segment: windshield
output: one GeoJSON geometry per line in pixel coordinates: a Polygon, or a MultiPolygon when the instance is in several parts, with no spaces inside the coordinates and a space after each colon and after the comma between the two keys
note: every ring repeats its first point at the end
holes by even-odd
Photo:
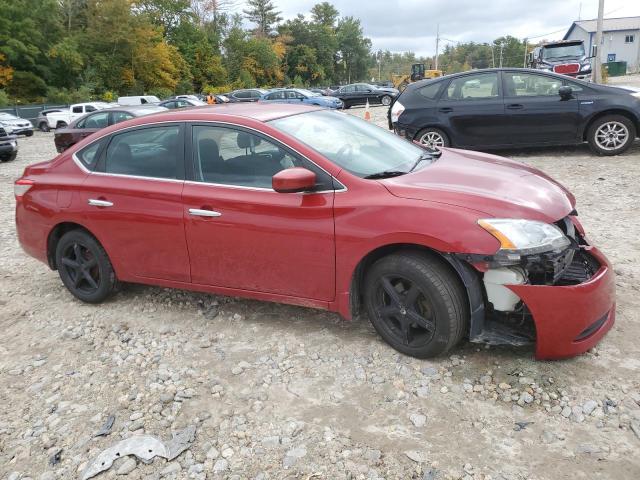
{"type": "Polygon", "coordinates": [[[408,172],[425,153],[423,149],[396,135],[349,114],[322,110],[272,120],[269,124],[306,144],[347,171],[362,178],[384,172],[408,172]]]}
{"type": "Polygon", "coordinates": [[[543,48],[543,59],[547,59],[571,57],[580,57],[584,56],[584,46],[581,44],[576,44],[572,45],[547,46],[543,48]]]}
{"type": "Polygon", "coordinates": [[[314,97],[323,96],[319,93],[315,92],[305,89],[298,89],[298,91],[308,97],[314,97]]]}

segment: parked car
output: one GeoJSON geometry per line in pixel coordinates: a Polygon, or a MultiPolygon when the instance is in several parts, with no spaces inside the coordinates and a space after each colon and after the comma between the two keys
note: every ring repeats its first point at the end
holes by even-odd
{"type": "Polygon", "coordinates": [[[530,69],[505,69],[476,70],[412,84],[400,96],[389,111],[390,126],[400,135],[432,147],[452,146],[473,149],[490,149],[588,143],[592,150],[599,155],[614,155],[622,153],[630,147],[637,135],[640,119],[640,94],[631,90],[584,82],[553,73],[530,69]]]}
{"type": "Polygon", "coordinates": [[[188,98],[175,98],[177,99],[172,99],[161,102],[157,105],[169,109],[175,109],[191,107],[196,106],[203,106],[208,104],[198,99],[188,98]]]}
{"type": "Polygon", "coordinates": [[[293,88],[295,89],[280,89],[267,93],[261,97],[259,101],[263,103],[270,103],[274,102],[281,103],[291,103],[315,105],[330,108],[343,108],[343,103],[340,99],[333,97],[325,97],[318,93],[316,93],[303,89],[293,88]]]}
{"type": "Polygon", "coordinates": [[[15,135],[11,135],[2,127],[0,127],[0,162],[5,162],[12,161],[16,158],[18,149],[17,141],[17,137],[15,135]]]}
{"type": "Polygon", "coordinates": [[[40,111],[36,119],[35,124],[38,129],[43,132],[48,132],[50,129],[47,118],[47,114],[61,112],[67,109],[63,108],[53,108],[51,109],[47,109],[40,111]]]}
{"type": "Polygon", "coordinates": [[[394,88],[378,87],[368,84],[360,83],[342,86],[331,95],[341,99],[344,104],[344,108],[349,108],[356,105],[363,105],[369,102],[369,104],[380,104],[389,106],[395,98],[399,95],[399,91],[394,88]]]}
{"type": "Polygon", "coordinates": [[[63,128],[67,126],[76,119],[88,113],[104,109],[113,107],[113,105],[105,102],[88,102],[86,103],[80,103],[71,105],[69,108],[56,112],[52,112],[46,115],[48,126],[51,129],[63,128]]]}
{"type": "Polygon", "coordinates": [[[257,102],[262,96],[268,92],[268,90],[262,89],[243,89],[239,90],[236,90],[224,96],[228,97],[229,101],[233,103],[240,102],[257,102]]]}
{"type": "Polygon", "coordinates": [[[110,125],[113,125],[136,117],[167,111],[166,107],[153,105],[139,105],[141,106],[117,107],[102,110],[85,115],[73,121],[69,126],[55,130],[54,141],[56,146],[56,150],[60,153],[67,149],[84,138],[110,125]]]}
{"type": "Polygon", "coordinates": [[[19,117],[9,113],[4,112],[0,112],[0,126],[4,128],[7,132],[13,135],[18,135],[33,136],[33,126],[29,120],[19,117]]]}
{"type": "Polygon", "coordinates": [[[120,105],[132,106],[135,105],[158,104],[160,103],[160,99],[156,96],[150,95],[140,95],[136,96],[128,96],[118,97],[117,102],[120,105]]]}
{"type": "Polygon", "coordinates": [[[25,251],[58,271],[64,285],[78,299],[95,304],[106,300],[120,282],[141,283],[294,304],[331,310],[349,319],[363,307],[382,338],[402,353],[423,358],[445,353],[467,336],[471,341],[514,345],[535,344],[537,358],[551,359],[576,355],[593,347],[613,325],[615,316],[615,282],[612,266],[601,252],[588,241],[577,217],[575,196],[537,169],[509,159],[481,153],[450,149],[439,152],[415,144],[356,117],[312,106],[275,104],[265,105],[235,105],[165,112],[108,127],[98,135],[83,140],[54,159],[27,167],[15,184],[17,237],[25,251]]]}

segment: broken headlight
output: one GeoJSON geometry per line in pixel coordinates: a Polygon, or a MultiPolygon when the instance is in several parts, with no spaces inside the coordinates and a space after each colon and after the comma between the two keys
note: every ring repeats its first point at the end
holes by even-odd
{"type": "Polygon", "coordinates": [[[572,244],[569,239],[557,226],[539,221],[520,219],[480,219],[477,223],[500,242],[500,248],[494,257],[500,264],[511,264],[519,262],[522,256],[531,255],[548,252],[561,252],[572,244]]]}

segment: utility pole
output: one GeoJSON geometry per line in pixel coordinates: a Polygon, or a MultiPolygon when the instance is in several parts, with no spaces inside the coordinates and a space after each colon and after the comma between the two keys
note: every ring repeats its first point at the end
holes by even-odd
{"type": "Polygon", "coordinates": [[[492,68],[495,68],[495,59],[494,50],[494,46],[492,43],[491,47],[492,59],[492,68]]]}
{"type": "Polygon", "coordinates": [[[596,54],[594,59],[593,68],[593,73],[592,78],[595,83],[602,83],[602,72],[601,51],[600,51],[602,43],[603,33],[604,2],[604,0],[599,0],[598,15],[597,23],[596,40],[595,39],[596,47],[596,54]]]}
{"type": "Polygon", "coordinates": [[[499,63],[499,67],[502,68],[503,66],[503,54],[504,42],[501,42],[500,45],[500,52],[499,63]]]}
{"type": "Polygon", "coordinates": [[[436,44],[435,51],[435,70],[438,70],[438,64],[439,44],[439,24],[437,24],[436,44]]]}
{"type": "Polygon", "coordinates": [[[527,60],[528,40],[526,37],[524,40],[524,53],[523,68],[526,68],[527,66],[527,60]]]}

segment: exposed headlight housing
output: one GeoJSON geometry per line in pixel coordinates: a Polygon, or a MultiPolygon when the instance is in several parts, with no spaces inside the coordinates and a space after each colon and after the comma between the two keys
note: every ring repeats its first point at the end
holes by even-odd
{"type": "Polygon", "coordinates": [[[566,249],[571,243],[569,239],[557,226],[543,222],[523,219],[500,219],[493,218],[478,220],[478,225],[496,238],[500,243],[500,248],[496,255],[501,263],[518,262],[522,256],[550,252],[560,252],[566,249]]]}

